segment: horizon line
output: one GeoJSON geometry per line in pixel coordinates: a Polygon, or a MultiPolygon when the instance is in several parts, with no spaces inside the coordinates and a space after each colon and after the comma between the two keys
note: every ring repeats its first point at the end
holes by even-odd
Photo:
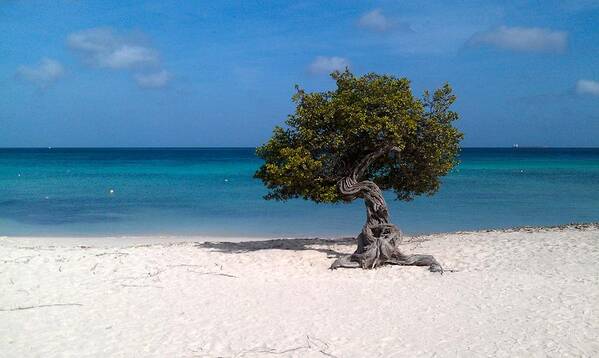
{"type": "MultiPolygon", "coordinates": [[[[0,147],[0,150],[13,149],[44,149],[48,150],[57,149],[217,149],[256,149],[258,146],[55,146],[10,146],[8,147],[0,147]]],[[[461,149],[599,149],[599,146],[520,146],[515,146],[465,146],[459,148],[461,149]]]]}

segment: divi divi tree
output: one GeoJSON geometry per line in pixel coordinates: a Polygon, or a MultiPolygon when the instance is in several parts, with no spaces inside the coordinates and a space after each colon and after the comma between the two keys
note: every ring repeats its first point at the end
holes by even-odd
{"type": "Polygon", "coordinates": [[[393,191],[397,199],[408,201],[419,195],[432,195],[440,188],[440,177],[445,175],[456,165],[462,133],[452,125],[459,115],[449,109],[455,100],[450,86],[446,84],[432,93],[426,91],[421,98],[413,96],[409,79],[371,73],[358,78],[347,70],[332,73],[337,89],[330,91],[309,93],[298,87],[293,99],[297,110],[287,118],[285,127],[276,127],[269,141],[257,149],[258,156],[265,160],[255,175],[270,189],[265,199],[283,200],[301,198],[320,203],[350,202],[361,197],[366,205],[366,222],[357,238],[357,249],[353,254],[336,260],[330,268],[348,267],[374,268],[386,264],[428,266],[432,272],[444,272],[441,266],[432,255],[405,255],[398,248],[401,238],[401,230],[390,222],[388,207],[383,196],[383,191],[393,191]]]}

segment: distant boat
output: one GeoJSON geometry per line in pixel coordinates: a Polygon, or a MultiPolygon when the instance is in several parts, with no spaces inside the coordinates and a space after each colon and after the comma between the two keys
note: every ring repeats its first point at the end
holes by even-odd
{"type": "Polygon", "coordinates": [[[513,144],[513,146],[512,147],[516,149],[520,147],[519,146],[518,144],[513,144]]]}

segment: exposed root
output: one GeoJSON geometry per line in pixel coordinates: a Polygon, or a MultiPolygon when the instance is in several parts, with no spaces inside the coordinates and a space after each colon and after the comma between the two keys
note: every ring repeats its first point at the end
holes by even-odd
{"type": "Polygon", "coordinates": [[[430,272],[438,272],[443,274],[444,270],[438,261],[431,255],[424,255],[420,254],[406,255],[401,252],[397,247],[401,239],[401,233],[393,224],[383,224],[372,227],[365,226],[362,232],[358,237],[358,248],[353,254],[342,257],[333,262],[330,269],[345,268],[355,268],[372,269],[386,264],[408,266],[428,266],[430,272]]]}

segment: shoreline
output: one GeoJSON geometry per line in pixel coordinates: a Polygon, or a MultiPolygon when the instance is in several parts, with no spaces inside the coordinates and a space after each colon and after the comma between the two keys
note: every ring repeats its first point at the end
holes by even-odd
{"type": "MultiPolygon", "coordinates": [[[[240,242],[294,240],[315,240],[336,242],[352,240],[356,237],[345,236],[281,237],[256,237],[201,235],[161,235],[110,235],[104,236],[100,235],[82,236],[73,235],[45,236],[22,236],[0,235],[0,241],[5,240],[9,241],[17,240],[21,243],[28,243],[40,246],[56,244],[79,245],[85,246],[94,245],[109,245],[118,244],[117,246],[141,244],[162,244],[220,242],[240,242]]],[[[405,238],[443,236],[455,234],[464,235],[504,232],[543,232],[552,231],[556,232],[573,229],[578,230],[588,230],[599,229],[599,221],[593,222],[573,223],[543,226],[518,226],[503,228],[494,228],[475,230],[463,230],[458,231],[408,234],[404,234],[405,238]]]]}
{"type": "Polygon", "coordinates": [[[35,356],[260,357],[268,354],[285,357],[420,356],[593,356],[599,355],[599,275],[599,223],[465,232],[406,237],[400,248],[407,253],[433,254],[448,271],[443,275],[432,273],[423,267],[387,266],[372,270],[350,269],[328,270],[333,260],[356,249],[354,239],[284,239],[235,242],[225,241],[140,242],[127,246],[113,239],[96,246],[64,241],[0,239],[0,351],[8,357],[35,356]]]}

